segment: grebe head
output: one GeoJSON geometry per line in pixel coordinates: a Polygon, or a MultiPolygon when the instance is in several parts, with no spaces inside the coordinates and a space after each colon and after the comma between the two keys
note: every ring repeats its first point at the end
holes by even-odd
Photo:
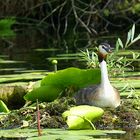
{"type": "Polygon", "coordinates": [[[112,49],[108,43],[101,43],[99,46],[99,53],[103,55],[104,56],[105,56],[113,51],[112,50],[112,49]]]}

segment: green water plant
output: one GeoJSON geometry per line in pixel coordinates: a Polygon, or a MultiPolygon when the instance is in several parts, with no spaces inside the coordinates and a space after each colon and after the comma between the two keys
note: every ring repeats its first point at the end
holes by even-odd
{"type": "MultiPolygon", "coordinates": [[[[134,70],[134,68],[132,64],[135,61],[139,59],[140,54],[132,51],[129,51],[129,55],[130,54],[132,58],[131,59],[124,55],[121,55],[120,57],[120,51],[123,52],[128,48],[130,49],[131,46],[140,39],[140,34],[138,34],[135,38],[135,23],[130,30],[128,32],[127,36],[126,41],[123,42],[121,38],[118,38],[115,45],[115,49],[112,54],[109,55],[107,59],[108,63],[108,68],[111,74],[111,76],[115,76],[122,75],[124,74],[125,70],[134,70]]],[[[87,48],[86,51],[82,51],[81,50],[82,54],[81,56],[83,60],[87,62],[87,67],[97,68],[99,66],[98,57],[95,51],[90,52],[87,48]]]]}
{"type": "Polygon", "coordinates": [[[124,44],[123,41],[119,38],[117,39],[116,44],[116,50],[118,51],[120,47],[123,49],[129,48],[131,46],[136,42],[139,40],[140,40],[140,34],[138,34],[135,38],[135,24],[133,24],[132,28],[128,31],[126,41],[124,44]]]}
{"type": "Polygon", "coordinates": [[[1,100],[0,101],[0,113],[9,113],[10,112],[8,108],[5,103],[1,100]]]}
{"type": "Polygon", "coordinates": [[[88,68],[97,68],[99,66],[98,57],[97,53],[93,51],[91,53],[87,48],[86,51],[82,51],[81,49],[81,54],[83,55],[79,55],[82,57],[82,61],[86,61],[86,64],[88,68]]]}
{"type": "Polygon", "coordinates": [[[34,101],[37,99],[40,101],[45,101],[49,102],[52,101],[61,96],[65,96],[70,95],[70,96],[79,89],[92,84],[99,84],[100,82],[100,70],[98,69],[82,69],[71,67],[73,68],[69,68],[57,71],[57,72],[49,74],[40,81],[40,86],[36,88],[35,88],[31,91],[27,93],[24,97],[25,100],[34,101]]]}
{"type": "Polygon", "coordinates": [[[54,72],[57,72],[57,64],[58,62],[55,58],[53,61],[52,59],[52,63],[54,66],[54,72]]]}
{"type": "Polygon", "coordinates": [[[111,139],[109,138],[111,134],[117,136],[123,135],[127,132],[119,130],[78,130],[80,131],[71,130],[71,131],[63,129],[45,129],[42,130],[43,135],[39,137],[38,136],[36,129],[29,129],[25,128],[19,129],[21,128],[17,128],[13,129],[5,129],[0,131],[0,138],[3,139],[19,139],[36,140],[44,140],[48,139],[53,140],[73,140],[71,139],[80,140],[88,140],[95,139],[92,137],[103,137],[104,140],[104,137],[109,137],[106,139],[111,139]]]}
{"type": "Polygon", "coordinates": [[[109,66],[110,64],[112,68],[116,66],[119,69],[123,69],[123,72],[125,68],[128,67],[130,68],[130,66],[132,71],[133,69],[132,63],[139,58],[140,55],[138,53],[131,51],[128,53],[131,54],[132,58],[131,60],[126,57],[128,56],[120,56],[118,55],[120,50],[126,50],[127,48],[131,49],[130,48],[133,44],[139,40],[140,40],[140,34],[137,35],[137,37],[135,37],[135,23],[129,31],[128,30],[126,41],[123,42],[119,37],[116,42],[116,47],[114,53],[115,54],[110,55],[109,62],[109,66]],[[116,59],[112,59],[113,57],[116,59]],[[113,56],[117,56],[115,57],[113,56]]]}
{"type": "Polygon", "coordinates": [[[81,106],[76,106],[71,108],[63,113],[62,115],[65,120],[66,118],[66,122],[68,126],[68,129],[95,129],[93,122],[97,120],[102,116],[104,112],[103,109],[102,109],[98,107],[86,105],[79,105],[81,106]]]}
{"type": "Polygon", "coordinates": [[[126,52],[127,47],[129,50],[131,46],[135,44],[134,43],[138,41],[139,39],[140,41],[140,34],[138,34],[135,38],[135,24],[133,24],[132,28],[128,31],[126,41],[123,42],[119,37],[116,42],[116,47],[114,53],[115,54],[110,55],[109,60],[109,67],[112,68],[116,68],[120,71],[121,75],[123,73],[124,75],[124,71],[129,68],[129,70],[134,70],[134,68],[132,64],[134,61],[138,60],[140,56],[139,53],[133,51],[129,51],[130,56],[131,54],[131,59],[124,55],[119,56],[121,55],[119,55],[120,51],[124,51],[125,50],[126,52]],[[116,59],[111,59],[114,57],[116,59]]]}
{"type": "Polygon", "coordinates": [[[33,101],[35,102],[37,98],[39,101],[44,101],[45,103],[45,101],[49,102],[53,101],[57,98],[58,98],[61,93],[62,93],[62,89],[59,88],[51,85],[47,85],[49,86],[41,86],[32,90],[33,91],[28,92],[24,97],[24,99],[29,101],[33,101]]]}

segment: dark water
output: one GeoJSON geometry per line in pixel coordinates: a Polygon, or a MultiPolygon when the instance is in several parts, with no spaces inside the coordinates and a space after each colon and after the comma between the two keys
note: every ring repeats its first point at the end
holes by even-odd
{"type": "MultiPolygon", "coordinates": [[[[24,29],[22,30],[17,32],[16,36],[12,38],[0,38],[0,74],[7,74],[16,73],[20,71],[29,70],[42,70],[51,71],[53,70],[53,66],[49,58],[54,57],[64,58],[59,60],[58,61],[58,69],[61,69],[73,66],[83,68],[87,67],[85,66],[87,65],[82,63],[77,60],[77,58],[76,53],[80,53],[80,49],[72,46],[68,46],[68,44],[63,40],[58,41],[56,38],[52,39],[48,36],[47,37],[47,33],[42,33],[39,31],[35,29],[24,29]],[[67,57],[58,56],[61,54],[72,54],[71,53],[74,55],[67,57]]],[[[133,63],[136,68],[136,70],[138,66],[138,70],[140,68],[139,61],[137,61],[133,63]]]]}
{"type": "MultiPolygon", "coordinates": [[[[76,51],[75,49],[71,50],[70,50],[66,47],[61,47],[55,43],[53,43],[57,41],[54,38],[54,42],[49,43],[51,44],[46,44],[48,43],[47,38],[48,37],[40,34],[35,30],[27,30],[29,31],[25,31],[22,33],[18,33],[16,37],[10,39],[6,38],[6,39],[1,38],[0,41],[0,74],[4,74],[15,73],[18,71],[29,70],[44,70],[48,71],[53,70],[53,67],[50,60],[47,58],[54,57],[55,57],[60,54],[73,53],[77,52],[76,51]]],[[[59,60],[58,65],[58,69],[60,69],[65,68],[71,66],[77,66],[77,60],[73,61],[73,58],[72,60],[62,59],[64,60],[59,60]]]]}
{"type": "MultiPolygon", "coordinates": [[[[58,59],[58,69],[63,69],[69,67],[73,67],[86,68],[86,63],[84,62],[78,61],[80,60],[80,56],[78,54],[80,53],[80,49],[75,50],[75,49],[71,50],[60,48],[49,48],[51,47],[46,44],[47,45],[41,45],[40,42],[35,43],[35,46],[30,45],[30,44],[31,43],[26,40],[21,40],[21,42],[13,42],[14,44],[15,45],[11,47],[9,46],[5,46],[8,44],[3,43],[1,39],[0,44],[0,74],[6,74],[21,73],[27,70],[40,70],[53,71],[54,68],[51,62],[54,59],[58,59]],[[40,45],[40,49],[39,47],[40,45]]],[[[140,69],[140,62],[138,61],[136,61],[132,63],[135,68],[135,71],[139,71],[140,69]]]]}

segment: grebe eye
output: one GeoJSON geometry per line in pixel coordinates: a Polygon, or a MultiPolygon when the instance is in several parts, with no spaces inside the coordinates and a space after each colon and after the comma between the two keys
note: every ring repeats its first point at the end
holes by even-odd
{"type": "Polygon", "coordinates": [[[105,50],[106,50],[106,48],[103,44],[102,48],[105,50]]]}

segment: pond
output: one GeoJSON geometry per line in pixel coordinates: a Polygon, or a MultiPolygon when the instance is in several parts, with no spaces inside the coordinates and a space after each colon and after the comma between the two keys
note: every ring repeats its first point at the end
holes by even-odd
{"type": "MultiPolygon", "coordinates": [[[[6,83],[15,84],[25,84],[30,81],[35,81],[41,79],[49,72],[54,70],[54,66],[52,65],[51,60],[58,59],[58,69],[61,69],[69,67],[74,67],[85,68],[86,65],[79,59],[79,53],[80,53],[79,49],[74,49],[69,50],[66,46],[65,49],[49,46],[45,41],[45,37],[40,36],[36,31],[30,29],[30,35],[26,30],[24,33],[16,35],[16,38],[9,39],[8,42],[2,39],[1,38],[0,45],[0,76],[1,80],[0,81],[1,85],[6,83]]],[[[71,131],[59,129],[43,129],[43,134],[46,135],[41,137],[46,140],[46,136],[54,139],[83,139],[81,138],[90,139],[94,138],[101,139],[140,139],[140,133],[139,129],[135,130],[131,129],[126,131],[117,130],[107,131],[109,130],[98,131],[98,130],[94,132],[90,130],[90,131],[84,130],[86,131],[71,131]]],[[[132,84],[135,89],[137,95],[139,96],[140,92],[140,87],[139,83],[140,77],[140,65],[139,60],[133,63],[135,67],[135,72],[128,72],[125,80],[131,85],[132,84]]],[[[16,134],[14,138],[26,139],[30,135],[33,137],[29,139],[36,139],[37,134],[36,130],[24,130],[19,129],[16,134]],[[26,133],[28,132],[28,136],[26,133]]],[[[124,80],[120,78],[111,78],[112,84],[121,89],[125,85],[124,80]]],[[[11,134],[8,138],[7,135],[16,131],[11,129],[12,130],[4,130],[0,131],[0,136],[5,137],[4,139],[11,139],[11,134]]],[[[122,94],[122,98],[126,98],[128,94],[126,92],[122,94]]],[[[121,129],[120,127],[117,129],[121,129]]]]}

